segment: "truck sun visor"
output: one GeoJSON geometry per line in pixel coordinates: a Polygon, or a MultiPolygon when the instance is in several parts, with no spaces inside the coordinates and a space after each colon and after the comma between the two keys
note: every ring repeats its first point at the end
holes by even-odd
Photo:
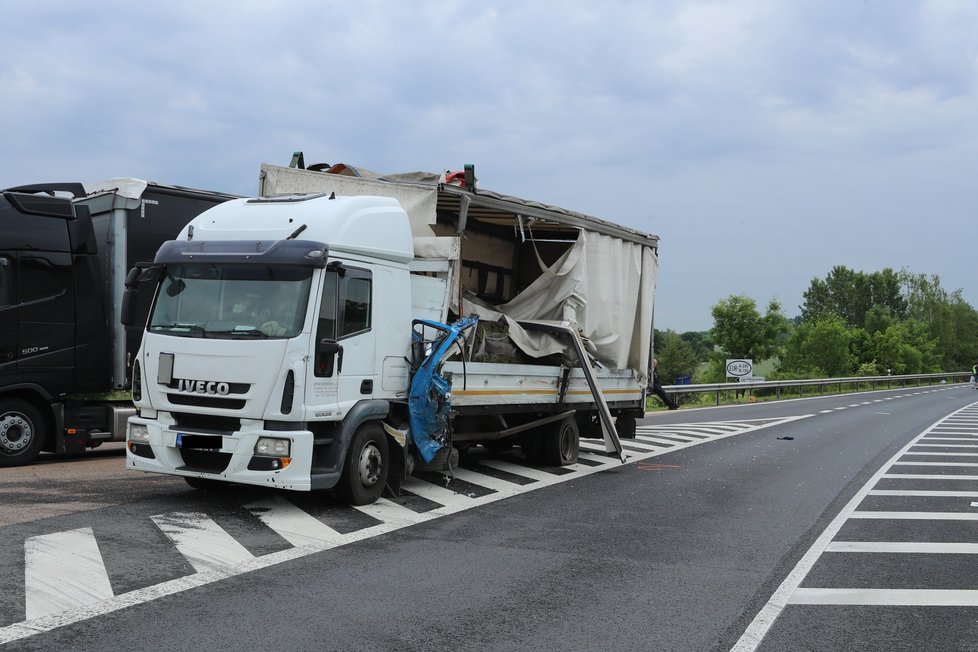
{"type": "Polygon", "coordinates": [[[160,264],[195,262],[289,264],[317,268],[325,268],[328,251],[328,247],[325,243],[301,240],[267,241],[236,241],[168,241],[159,249],[154,262],[160,264]]]}

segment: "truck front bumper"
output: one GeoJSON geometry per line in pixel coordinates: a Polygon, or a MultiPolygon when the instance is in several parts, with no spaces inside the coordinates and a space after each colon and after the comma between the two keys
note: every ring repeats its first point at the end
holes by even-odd
{"type": "Polygon", "coordinates": [[[127,436],[127,468],[140,471],[201,478],[299,491],[309,491],[313,488],[310,474],[314,434],[309,430],[271,431],[260,428],[261,422],[253,422],[253,427],[243,426],[242,430],[233,433],[211,434],[184,430],[160,420],[132,417],[129,421],[127,436]],[[287,454],[270,450],[259,452],[255,450],[260,440],[288,442],[287,454]],[[133,437],[133,426],[141,432],[141,436],[133,437]]]}

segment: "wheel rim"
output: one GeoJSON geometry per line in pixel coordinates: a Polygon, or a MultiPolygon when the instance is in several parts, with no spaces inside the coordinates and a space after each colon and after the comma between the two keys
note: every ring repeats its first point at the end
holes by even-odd
{"type": "Polygon", "coordinates": [[[372,442],[368,442],[363,448],[360,453],[358,465],[359,476],[362,486],[367,487],[371,487],[377,484],[380,480],[383,463],[383,457],[378,447],[372,442]]]}
{"type": "Polygon", "coordinates": [[[572,429],[569,425],[565,425],[561,429],[560,439],[559,443],[560,449],[560,454],[563,461],[568,461],[573,459],[575,450],[575,440],[572,429]]]}
{"type": "Polygon", "coordinates": [[[0,416],[0,448],[9,452],[17,452],[27,447],[30,443],[33,437],[33,433],[30,422],[25,419],[21,414],[15,413],[8,413],[0,416]]]}

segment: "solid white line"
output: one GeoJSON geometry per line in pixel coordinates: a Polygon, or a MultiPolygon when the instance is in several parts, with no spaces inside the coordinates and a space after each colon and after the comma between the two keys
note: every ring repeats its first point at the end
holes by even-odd
{"type": "Polygon", "coordinates": [[[938,480],[978,480],[978,474],[967,475],[935,474],[906,474],[898,473],[896,474],[888,474],[883,476],[884,479],[915,479],[938,480]]]}
{"type": "Polygon", "coordinates": [[[905,452],[904,455],[938,456],[955,457],[978,457],[978,453],[962,453],[940,452],[905,452]]]}
{"type": "Polygon", "coordinates": [[[341,534],[279,495],[275,495],[268,498],[247,504],[244,507],[253,513],[264,523],[294,546],[300,547],[313,545],[320,549],[325,542],[339,545],[343,538],[341,534]]]}
{"type": "Polygon", "coordinates": [[[893,462],[893,466],[930,466],[953,467],[978,467],[978,463],[962,462],[921,462],[913,461],[907,462],[903,461],[893,462]]]}
{"type": "Polygon", "coordinates": [[[978,543],[912,542],[868,542],[834,541],[826,548],[826,552],[861,553],[900,553],[923,554],[978,554],[978,543]]]}
{"type": "MultiPolygon", "coordinates": [[[[869,494],[871,489],[888,470],[890,465],[908,450],[917,441],[928,433],[938,424],[934,423],[910,442],[876,472],[863,487],[859,489],[849,502],[830,523],[787,576],[765,605],[760,610],[730,652],[754,652],[787,604],[792,603],[801,583],[826,548],[831,542],[849,517],[869,494]]],[[[957,414],[976,404],[958,409],[957,414]]]]}
{"type": "Polygon", "coordinates": [[[254,556],[215,522],[202,513],[171,513],[151,517],[156,524],[173,542],[178,549],[198,573],[215,571],[220,572],[233,572],[241,563],[253,560],[254,556]]]}
{"type": "Polygon", "coordinates": [[[917,448],[971,448],[971,449],[978,448],[978,445],[974,444],[927,444],[919,443],[914,446],[915,450],[917,448]]]}
{"type": "Polygon", "coordinates": [[[106,599],[114,595],[92,528],[88,527],[29,538],[25,544],[25,562],[26,616],[28,620],[53,614],[106,599]]]}
{"type": "Polygon", "coordinates": [[[974,491],[953,491],[909,490],[871,490],[868,495],[895,496],[937,497],[978,497],[978,492],[974,491]]]}
{"type": "Polygon", "coordinates": [[[978,513],[962,512],[889,512],[866,511],[862,512],[853,512],[849,517],[855,519],[881,519],[904,520],[978,520],[978,513]]]}
{"type": "Polygon", "coordinates": [[[929,441],[978,441],[978,437],[964,438],[966,437],[927,437],[926,440],[929,441]]]}
{"type": "Polygon", "coordinates": [[[822,588],[803,588],[796,591],[790,600],[790,604],[823,605],[902,606],[978,606],[978,590],[897,589],[844,589],[822,588]]]}

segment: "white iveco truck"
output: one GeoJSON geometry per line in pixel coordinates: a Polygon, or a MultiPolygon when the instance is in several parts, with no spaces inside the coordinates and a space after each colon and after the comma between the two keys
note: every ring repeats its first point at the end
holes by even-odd
{"type": "Polygon", "coordinates": [[[131,271],[127,284],[155,280],[158,288],[133,370],[133,400],[139,414],[129,420],[127,462],[130,469],[183,476],[195,488],[237,483],[297,490],[333,489],[350,504],[368,504],[416,470],[451,469],[465,449],[478,444],[497,450],[519,445],[529,462],[555,466],[576,463],[579,436],[603,438],[608,452],[624,459],[619,437],[634,436],[635,418],[643,414],[649,371],[658,238],[588,216],[476,188],[473,169],[450,175],[409,174],[380,177],[346,165],[303,167],[262,166],[261,197],[228,201],[201,214],[159,250],[152,265],[131,271]]]}

